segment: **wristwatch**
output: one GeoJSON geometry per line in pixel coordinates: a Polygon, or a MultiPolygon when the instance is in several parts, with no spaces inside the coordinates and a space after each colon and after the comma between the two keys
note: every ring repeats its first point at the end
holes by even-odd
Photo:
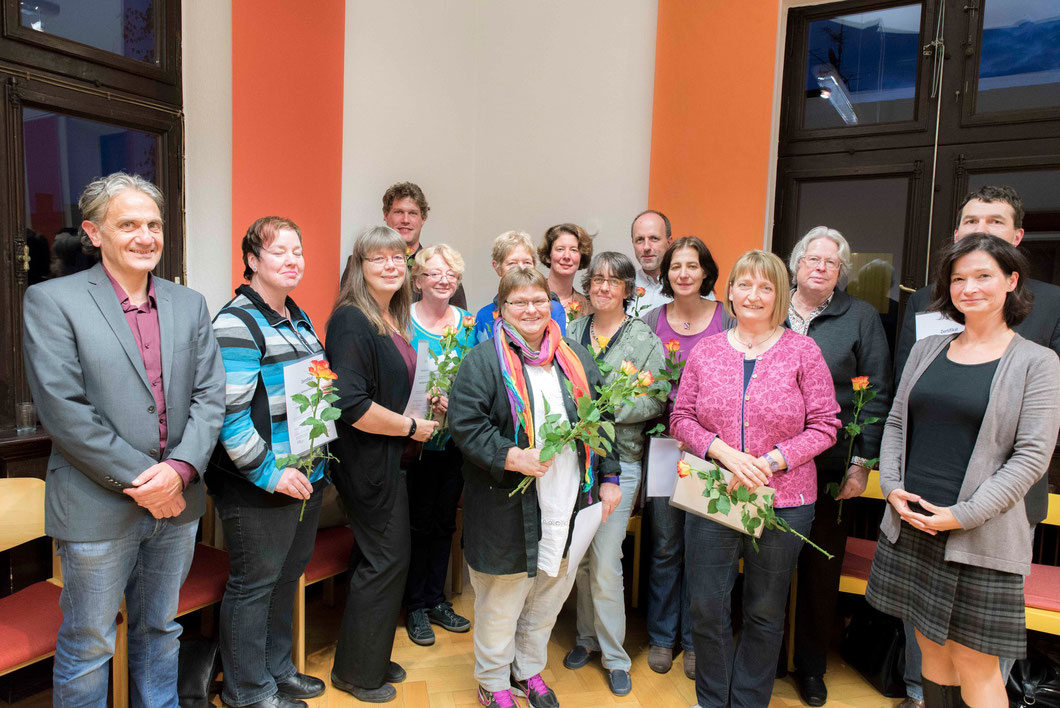
{"type": "Polygon", "coordinates": [[[406,437],[412,438],[416,431],[417,427],[416,420],[410,417],[409,419],[411,425],[406,437]]]}
{"type": "Polygon", "coordinates": [[[780,470],[780,466],[778,462],[773,458],[767,454],[762,457],[767,463],[772,473],[778,473],[780,470]]]}

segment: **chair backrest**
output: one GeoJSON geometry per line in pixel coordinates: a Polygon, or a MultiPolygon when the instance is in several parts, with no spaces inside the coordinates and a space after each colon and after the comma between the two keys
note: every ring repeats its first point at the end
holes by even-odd
{"type": "Polygon", "coordinates": [[[37,478],[0,478],[0,551],[4,551],[45,535],[45,481],[37,478]]]}

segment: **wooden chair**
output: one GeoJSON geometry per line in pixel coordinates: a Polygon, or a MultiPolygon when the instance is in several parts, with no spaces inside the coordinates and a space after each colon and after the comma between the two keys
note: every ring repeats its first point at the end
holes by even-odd
{"type": "MultiPolygon", "coordinates": [[[[205,512],[202,521],[202,535],[203,541],[196,544],[192,564],[187,577],[181,588],[178,603],[177,617],[206,608],[221,601],[223,597],[230,570],[229,558],[227,552],[214,546],[215,530],[215,513],[212,501],[207,495],[205,512]]],[[[202,614],[201,629],[204,636],[213,636],[213,615],[211,611],[202,614]]]]}
{"type": "MultiPolygon", "coordinates": [[[[53,555],[53,576],[47,580],[35,583],[9,596],[0,599],[0,676],[53,656],[56,650],[57,634],[63,618],[59,603],[62,584],[61,563],[58,555],[53,555]]],[[[44,511],[45,481],[37,478],[0,478],[0,552],[45,536],[44,511]]],[[[116,642],[112,663],[112,703],[115,708],[128,708],[127,626],[124,608],[118,619],[116,642]]]]}
{"type": "Polygon", "coordinates": [[[299,672],[304,674],[306,658],[305,627],[305,591],[307,586],[322,581],[328,581],[327,593],[329,602],[333,602],[333,590],[332,579],[337,575],[347,570],[355,541],[352,530],[344,525],[319,530],[316,537],[313,554],[303,574],[299,580],[295,598],[293,618],[293,635],[292,660],[299,672]]]}

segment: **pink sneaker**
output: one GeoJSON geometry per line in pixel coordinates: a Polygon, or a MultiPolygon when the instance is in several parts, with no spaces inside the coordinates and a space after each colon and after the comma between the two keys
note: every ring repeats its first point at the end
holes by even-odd
{"type": "Polygon", "coordinates": [[[479,685],[478,690],[478,699],[480,704],[488,708],[517,708],[517,705],[512,695],[510,690],[505,690],[491,693],[479,685]]]}
{"type": "Polygon", "coordinates": [[[547,686],[540,674],[536,674],[523,682],[513,679],[513,690],[518,694],[524,695],[532,708],[559,708],[560,704],[554,691],[547,686]]]}

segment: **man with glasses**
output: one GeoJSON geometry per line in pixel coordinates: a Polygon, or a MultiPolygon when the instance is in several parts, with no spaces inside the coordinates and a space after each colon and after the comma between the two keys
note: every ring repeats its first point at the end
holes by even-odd
{"type": "MultiPolygon", "coordinates": [[[[955,242],[974,233],[985,233],[996,236],[1018,247],[1024,236],[1023,221],[1024,211],[1021,199],[1015,189],[1007,185],[987,185],[967,195],[959,210],[959,218],[954,233],[955,242]]],[[[894,382],[897,387],[913,344],[928,335],[961,331],[962,325],[944,319],[940,313],[927,312],[931,297],[931,285],[921,288],[909,298],[896,348],[894,382]]],[[[1060,357],[1060,287],[1029,278],[1025,285],[1034,296],[1032,312],[1013,329],[1026,339],[1054,350],[1060,357]]],[[[899,708],[911,708],[923,706],[920,678],[920,653],[914,637],[911,624],[906,623],[906,668],[905,677],[908,698],[899,708]]],[[[1045,519],[1048,509],[1048,475],[1044,475],[1027,493],[1024,500],[1028,520],[1032,526],[1045,519]]],[[[1002,676],[1007,677],[1013,661],[1002,659],[1002,676]]]]}

